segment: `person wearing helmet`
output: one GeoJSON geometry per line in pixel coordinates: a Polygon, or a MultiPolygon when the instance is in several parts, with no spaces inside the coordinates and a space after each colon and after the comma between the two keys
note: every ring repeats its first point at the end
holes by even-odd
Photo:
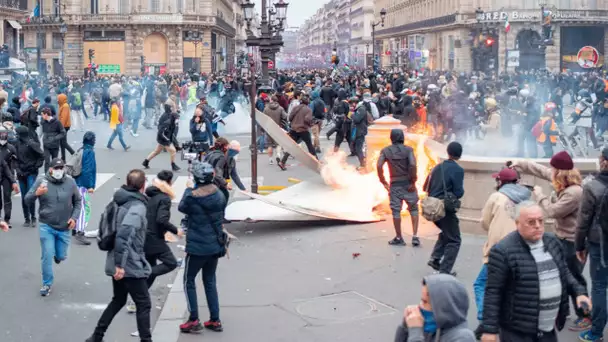
{"type": "Polygon", "coordinates": [[[216,283],[216,271],[220,257],[226,254],[226,245],[220,242],[223,229],[222,223],[227,200],[218,187],[214,184],[216,177],[215,173],[216,169],[210,163],[194,161],[191,170],[194,186],[186,190],[178,206],[179,211],[188,216],[186,240],[184,278],[185,294],[190,314],[188,320],[179,327],[181,332],[187,333],[200,332],[205,328],[218,332],[223,330],[219,315],[219,301],[216,283]],[[195,279],[201,270],[207,303],[210,314],[210,320],[202,324],[199,319],[198,304],[195,279]]]}

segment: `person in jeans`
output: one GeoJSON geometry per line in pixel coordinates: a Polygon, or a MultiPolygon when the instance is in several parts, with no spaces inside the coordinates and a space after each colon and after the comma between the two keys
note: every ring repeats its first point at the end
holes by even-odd
{"type": "Polygon", "coordinates": [[[40,296],[48,296],[51,292],[54,278],[52,265],[53,261],[58,264],[67,258],[67,253],[69,248],[71,236],[70,230],[74,229],[81,210],[81,196],[75,181],[65,174],[65,162],[59,158],[54,158],[50,163],[48,173],[36,180],[25,196],[25,201],[27,205],[33,206],[37,198],[39,202],[39,229],[42,252],[42,287],[40,291],[40,296]]]}
{"type": "Polygon", "coordinates": [[[110,123],[110,127],[113,131],[108,141],[107,146],[108,149],[113,150],[112,144],[117,135],[120,143],[125,151],[127,151],[131,148],[125,142],[123,138],[123,124],[124,120],[119,101],[113,101],[111,105],[110,123]]]}
{"type": "MultiPolygon", "coordinates": [[[[313,115],[312,111],[309,107],[310,101],[308,95],[301,95],[300,104],[296,105],[290,112],[289,116],[290,128],[289,135],[298,145],[302,140],[306,145],[309,153],[313,156],[318,159],[311,138],[310,130],[313,124],[313,115]]],[[[282,160],[277,157],[277,164],[282,170],[286,170],[286,163],[290,155],[288,152],[284,153],[282,160]]]]}
{"type": "Polygon", "coordinates": [[[483,301],[487,277],[487,266],[490,249],[507,235],[516,229],[514,217],[515,206],[523,201],[530,200],[532,194],[530,190],[524,186],[519,184],[519,175],[513,168],[503,168],[501,171],[492,175],[496,182],[496,192],[492,193],[486,202],[482,210],[481,227],[487,232],[488,236],[487,240],[483,248],[483,264],[477,277],[473,284],[476,305],[477,307],[477,318],[480,324],[474,333],[478,339],[481,337],[481,324],[483,316],[483,301]]]}
{"type": "Polygon", "coordinates": [[[185,333],[198,332],[202,331],[203,327],[218,332],[223,330],[219,314],[219,301],[216,284],[216,271],[219,258],[225,254],[225,250],[218,240],[223,229],[222,223],[227,199],[214,183],[215,172],[212,164],[195,161],[192,165],[191,171],[194,181],[193,187],[186,190],[178,206],[179,211],[188,216],[187,224],[185,269],[184,274],[184,281],[186,298],[190,315],[187,321],[179,326],[180,330],[185,333]],[[206,298],[210,313],[210,320],[201,325],[199,318],[198,305],[195,280],[201,269],[206,298]]]}
{"type": "MultiPolygon", "coordinates": [[[[456,162],[460,159],[463,150],[461,144],[457,142],[451,142],[447,147],[448,159],[435,166],[427,178],[423,187],[429,196],[443,199],[447,193],[451,193],[459,199],[463,197],[464,193],[464,169],[456,162]],[[445,191],[444,188],[444,179],[445,181],[445,191]]],[[[459,252],[461,241],[461,236],[458,219],[455,212],[450,211],[446,211],[445,217],[433,223],[440,229],[439,237],[432,252],[430,260],[427,264],[432,268],[442,273],[450,273],[454,275],[452,270],[459,252]]]]}
{"type": "Polygon", "coordinates": [[[50,169],[50,161],[58,156],[61,143],[66,134],[66,132],[63,126],[59,120],[52,116],[50,109],[44,108],[42,111],[42,131],[43,135],[42,140],[44,150],[45,162],[45,169],[50,169]]]}
{"type": "Polygon", "coordinates": [[[58,109],[59,107],[58,119],[64,128],[65,134],[62,138],[60,142],[61,154],[61,158],[66,162],[66,149],[72,156],[74,153],[74,151],[67,141],[67,134],[71,127],[71,109],[68,100],[67,95],[63,94],[59,94],[57,99],[58,101],[58,109]]]}
{"type": "Polygon", "coordinates": [[[112,300],[104,311],[99,320],[92,336],[88,338],[85,342],[102,342],[105,334],[115,316],[125,305],[129,294],[136,304],[136,319],[140,342],[152,342],[150,323],[151,302],[148,289],[147,280],[151,272],[151,267],[145,257],[144,247],[147,227],[147,199],[144,193],[146,180],[145,173],[141,170],[135,169],[128,172],[126,184],[115,192],[113,199],[118,206],[115,245],[113,250],[107,252],[105,274],[112,277],[113,295],[112,300]]]}
{"type": "Polygon", "coordinates": [[[591,281],[591,297],[593,304],[591,315],[591,329],[580,334],[580,341],[603,341],[603,333],[608,319],[606,298],[608,283],[608,255],[606,251],[606,236],[602,236],[602,228],[596,219],[604,193],[608,190],[608,148],[604,147],[599,158],[600,166],[600,172],[593,180],[583,183],[583,191],[575,235],[575,247],[578,260],[583,263],[589,255],[590,268],[589,266],[591,281]]]}
{"type": "MultiPolygon", "coordinates": [[[[35,182],[38,175],[38,169],[44,164],[44,154],[37,139],[30,134],[30,129],[26,126],[21,126],[16,129],[18,140],[15,146],[17,153],[16,173],[20,189],[22,194],[27,194],[35,182]]],[[[35,203],[30,204],[26,204],[24,195],[21,198],[24,217],[24,227],[36,227],[35,203]]]]}
{"type": "Polygon", "coordinates": [[[91,131],[87,131],[83,136],[81,168],[81,173],[74,178],[79,188],[82,200],[81,205],[82,209],[78,219],[76,227],[73,231],[73,235],[78,242],[83,245],[90,245],[90,243],[85,236],[85,230],[89,222],[91,207],[90,195],[95,192],[96,184],[96,179],[97,171],[94,147],[96,140],[96,135],[91,131]]]}

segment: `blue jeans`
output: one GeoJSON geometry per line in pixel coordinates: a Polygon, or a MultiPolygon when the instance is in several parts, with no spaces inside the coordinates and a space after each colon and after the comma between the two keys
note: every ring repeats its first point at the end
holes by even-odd
{"type": "Polygon", "coordinates": [[[477,318],[480,323],[483,318],[483,304],[485,289],[487,281],[488,272],[487,268],[487,264],[483,264],[477,277],[473,284],[474,293],[477,310],[477,318]]]}
{"type": "Polygon", "coordinates": [[[22,207],[25,221],[27,221],[35,218],[35,201],[31,206],[26,204],[25,200],[25,196],[28,192],[34,183],[37,177],[37,174],[31,174],[26,176],[17,176],[18,180],[21,194],[22,207]]]}
{"type": "Polygon", "coordinates": [[[45,285],[52,286],[54,280],[53,267],[54,257],[59,260],[66,260],[68,251],[70,245],[71,233],[69,230],[61,231],[55,229],[44,223],[40,223],[39,226],[40,239],[42,256],[41,255],[42,277],[42,284],[45,285]]]}
{"type": "Polygon", "coordinates": [[[263,133],[257,137],[257,146],[260,153],[263,153],[265,148],[266,142],[266,138],[265,133],[263,133]]]}
{"type": "Polygon", "coordinates": [[[112,134],[111,135],[107,144],[107,147],[110,148],[112,147],[112,144],[115,139],[118,135],[119,141],[123,147],[124,148],[128,147],[127,146],[125,142],[124,143],[122,124],[117,124],[116,128],[114,129],[112,134]]]}
{"type": "Polygon", "coordinates": [[[138,129],[139,124],[141,117],[141,112],[140,110],[136,110],[133,114],[132,112],[132,117],[129,119],[132,120],[132,129],[131,127],[132,132],[136,134],[138,129]]]}
{"type": "MultiPolygon", "coordinates": [[[[592,321],[592,325],[591,332],[596,336],[603,336],[603,332],[607,321],[607,304],[606,295],[608,284],[608,267],[602,266],[600,245],[596,243],[589,243],[588,250],[590,263],[591,291],[591,300],[593,304],[591,317],[592,321]]],[[[605,251],[604,253],[604,257],[608,256],[605,251]]]]}

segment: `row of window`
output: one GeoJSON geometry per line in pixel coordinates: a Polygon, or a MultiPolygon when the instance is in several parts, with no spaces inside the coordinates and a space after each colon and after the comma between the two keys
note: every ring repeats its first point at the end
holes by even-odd
{"type": "MultiPolygon", "coordinates": [[[[172,11],[180,13],[184,11],[194,11],[196,7],[197,1],[195,0],[172,0],[170,6],[172,11]]],[[[103,11],[110,9],[116,11],[121,14],[127,14],[132,12],[131,0],[116,0],[115,7],[117,8],[106,6],[106,9],[101,9],[103,11]]],[[[41,12],[46,8],[44,2],[48,1],[52,4],[50,5],[51,15],[57,16],[61,15],[61,9],[59,0],[40,0],[40,8],[41,12]]],[[[148,5],[145,10],[146,12],[157,13],[161,12],[165,10],[161,5],[161,0],[148,0],[148,5]]],[[[100,0],[90,0],[88,11],[92,14],[99,14],[100,12],[100,0]]],[[[218,16],[224,17],[224,14],[218,11],[218,16]]],[[[43,15],[47,15],[47,13],[40,13],[43,15]]],[[[164,5],[165,1],[162,1],[162,5],[164,5]]]]}
{"type": "MultiPolygon", "coordinates": [[[[63,49],[63,42],[64,42],[63,38],[61,34],[57,32],[52,32],[52,49],[56,49],[59,50],[63,49]]],[[[40,47],[42,49],[46,49],[47,47],[47,33],[45,32],[40,32],[42,33],[37,33],[37,38],[36,45],[40,47]]]]}

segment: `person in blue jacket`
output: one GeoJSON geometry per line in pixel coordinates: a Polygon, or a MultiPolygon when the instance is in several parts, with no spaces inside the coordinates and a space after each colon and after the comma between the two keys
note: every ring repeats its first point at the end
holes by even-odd
{"type": "Polygon", "coordinates": [[[88,131],[83,135],[82,158],[82,167],[81,172],[75,179],[77,185],[81,196],[81,210],[74,230],[72,234],[78,242],[84,245],[90,245],[90,243],[85,237],[85,229],[89,220],[90,214],[90,194],[94,192],[96,185],[96,176],[97,172],[96,167],[96,161],[94,147],[96,139],[95,133],[88,131]]]}

